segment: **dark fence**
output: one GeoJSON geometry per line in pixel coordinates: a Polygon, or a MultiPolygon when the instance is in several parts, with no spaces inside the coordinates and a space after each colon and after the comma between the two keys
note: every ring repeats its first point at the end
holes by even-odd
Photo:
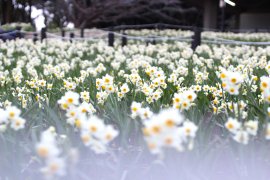
{"type": "MultiPolygon", "coordinates": [[[[233,40],[218,38],[207,38],[202,40],[201,35],[202,31],[223,32],[218,29],[208,29],[199,27],[174,25],[168,24],[159,23],[157,24],[133,25],[123,25],[106,28],[100,29],[107,32],[108,45],[113,47],[115,43],[115,40],[117,37],[121,39],[121,45],[126,46],[129,40],[138,40],[143,41],[147,44],[155,44],[161,41],[167,40],[180,41],[190,42],[193,50],[203,42],[205,43],[222,44],[241,44],[254,45],[252,44],[259,45],[270,45],[270,42],[245,42],[233,40]],[[135,36],[129,35],[125,32],[130,29],[139,30],[146,29],[163,30],[167,29],[184,30],[188,30],[194,33],[189,37],[165,37],[153,35],[145,36],[144,37],[140,36],[135,36]]],[[[40,38],[38,37],[38,33],[34,32],[32,33],[33,41],[36,42],[40,39],[41,42],[50,36],[53,38],[56,38],[64,40],[68,40],[72,42],[76,40],[99,40],[89,37],[85,37],[85,29],[80,29],[79,35],[75,37],[75,32],[69,32],[69,37],[66,37],[67,32],[64,30],[61,31],[61,35],[57,35],[48,33],[46,28],[43,28],[40,33],[40,38]]],[[[9,31],[0,32],[0,39],[7,40],[24,37],[24,33],[20,31],[20,26],[17,29],[9,31]]],[[[230,32],[238,33],[247,32],[270,32],[270,29],[266,30],[258,29],[254,29],[252,30],[231,30],[230,32]]]]}

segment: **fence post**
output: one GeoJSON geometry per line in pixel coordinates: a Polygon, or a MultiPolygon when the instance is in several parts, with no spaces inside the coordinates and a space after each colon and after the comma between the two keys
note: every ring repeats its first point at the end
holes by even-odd
{"type": "Polygon", "coordinates": [[[156,45],[156,41],[155,37],[151,37],[153,38],[151,42],[153,45],[156,45]]]}
{"type": "Polygon", "coordinates": [[[164,28],[165,30],[164,25],[163,23],[159,23],[158,26],[158,30],[163,30],[164,28]]]}
{"type": "Polygon", "coordinates": [[[201,44],[201,32],[202,30],[200,28],[196,27],[194,29],[194,35],[192,37],[192,43],[191,47],[193,50],[197,49],[195,48],[201,44]]]}
{"type": "Polygon", "coordinates": [[[33,38],[33,42],[36,43],[38,39],[38,33],[34,33],[33,38]]]}
{"type": "Polygon", "coordinates": [[[23,33],[21,31],[22,27],[20,26],[16,26],[16,30],[18,31],[17,37],[20,38],[24,37],[23,36],[23,33]]]}
{"type": "Polygon", "coordinates": [[[147,45],[151,44],[156,45],[156,42],[155,37],[151,36],[147,36],[148,40],[146,40],[146,45],[147,45]]]}
{"type": "Polygon", "coordinates": [[[41,43],[43,40],[44,39],[48,38],[47,37],[46,32],[46,28],[45,27],[41,29],[41,43]]]}
{"type": "Polygon", "coordinates": [[[73,40],[72,40],[75,36],[74,32],[71,32],[70,35],[70,42],[73,42],[73,40]]]}
{"type": "Polygon", "coordinates": [[[63,28],[61,31],[62,40],[64,40],[65,36],[65,30],[63,28]]]}
{"type": "Polygon", "coordinates": [[[84,28],[81,28],[80,33],[80,37],[83,38],[84,36],[84,28]]]}
{"type": "Polygon", "coordinates": [[[110,32],[108,34],[108,45],[112,47],[114,46],[114,34],[113,29],[110,29],[110,32]]]}
{"type": "Polygon", "coordinates": [[[156,45],[156,42],[155,37],[151,36],[148,36],[149,40],[146,41],[147,46],[148,45],[151,44],[156,45]]]}
{"type": "Polygon", "coordinates": [[[122,39],[122,46],[126,46],[127,44],[127,39],[126,35],[127,35],[124,31],[123,33],[122,36],[123,34],[122,39]]]}

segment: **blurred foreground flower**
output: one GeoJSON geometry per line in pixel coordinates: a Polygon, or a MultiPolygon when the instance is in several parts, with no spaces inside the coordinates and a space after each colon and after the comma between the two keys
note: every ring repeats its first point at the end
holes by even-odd
{"type": "Polygon", "coordinates": [[[141,104],[141,103],[136,102],[132,102],[131,107],[131,116],[134,120],[136,117],[140,117],[142,120],[151,118],[153,114],[153,113],[150,109],[149,107],[143,108],[141,104]]]}
{"type": "MultiPolygon", "coordinates": [[[[58,102],[64,111],[65,109],[67,118],[68,116],[67,122],[80,130],[82,142],[87,146],[89,146],[96,153],[107,153],[107,145],[119,134],[117,130],[116,131],[112,125],[105,125],[104,121],[96,116],[92,114],[96,112],[96,111],[92,104],[84,102],[82,103],[79,102],[79,94],[72,92],[67,92],[58,102]],[[69,99],[73,99],[72,102],[74,103],[68,103],[69,99]],[[71,105],[65,106],[66,103],[71,105]]],[[[113,80],[106,75],[104,82],[109,83],[113,80]]]]}
{"type": "Polygon", "coordinates": [[[260,87],[262,94],[263,99],[267,102],[270,103],[270,77],[263,76],[259,79],[261,80],[260,87]]]}
{"type": "Polygon", "coordinates": [[[45,163],[45,167],[41,168],[41,171],[46,177],[51,178],[55,176],[62,176],[66,174],[66,168],[65,159],[61,157],[60,158],[61,151],[59,147],[57,145],[55,128],[54,127],[50,127],[45,131],[41,134],[41,138],[39,143],[36,146],[36,151],[39,157],[44,159],[45,163]]]}
{"type": "Polygon", "coordinates": [[[193,91],[185,91],[181,93],[176,93],[174,94],[173,103],[173,107],[177,109],[184,110],[188,110],[192,105],[196,105],[193,103],[197,96],[193,91]]]}
{"type": "Polygon", "coordinates": [[[237,72],[233,72],[224,70],[223,71],[220,75],[220,77],[222,81],[222,87],[223,87],[225,91],[229,92],[229,94],[234,95],[238,95],[239,93],[239,88],[241,87],[241,83],[243,83],[243,78],[241,74],[237,72]]]}
{"type": "Polygon", "coordinates": [[[21,110],[14,106],[8,106],[4,109],[1,109],[0,107],[0,119],[1,131],[4,131],[9,123],[11,128],[17,131],[17,130],[22,129],[24,128],[26,120],[21,117],[20,118],[21,112],[21,110]]]}
{"type": "Polygon", "coordinates": [[[162,148],[169,147],[174,148],[179,151],[183,151],[186,148],[191,150],[193,147],[193,141],[196,135],[198,128],[193,122],[184,119],[184,118],[179,112],[179,111],[173,108],[169,108],[171,109],[166,109],[162,110],[159,114],[154,115],[148,120],[143,121],[144,127],[143,129],[144,137],[150,150],[154,154],[162,154],[162,148]]]}
{"type": "Polygon", "coordinates": [[[258,127],[258,121],[256,120],[250,120],[242,124],[236,119],[232,118],[228,118],[228,120],[225,124],[225,126],[233,135],[233,139],[239,143],[246,144],[248,144],[249,140],[249,136],[255,136],[257,135],[258,127]]]}

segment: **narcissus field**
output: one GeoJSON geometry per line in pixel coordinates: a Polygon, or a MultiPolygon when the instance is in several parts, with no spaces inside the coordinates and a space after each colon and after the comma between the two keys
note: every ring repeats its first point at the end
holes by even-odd
{"type": "MultiPolygon", "coordinates": [[[[111,47],[104,41],[66,41],[50,39],[34,43],[30,40],[21,39],[0,43],[0,179],[151,179],[176,179],[180,177],[184,179],[229,179],[233,177],[240,179],[269,179],[270,157],[270,77],[270,46],[210,44],[203,44],[192,50],[189,42],[169,41],[152,44],[134,40],[124,47],[118,45],[111,47]]],[[[239,40],[266,40],[270,35],[262,34],[243,35],[208,33],[207,36],[214,35],[239,40]]],[[[160,32],[161,37],[167,34],[177,34],[176,30],[160,32]]],[[[129,31],[133,34],[148,33],[144,31],[129,31]]]]}

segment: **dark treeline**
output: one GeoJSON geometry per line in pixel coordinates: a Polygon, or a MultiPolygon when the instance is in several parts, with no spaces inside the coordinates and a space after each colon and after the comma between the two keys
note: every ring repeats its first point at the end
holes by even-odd
{"type": "Polygon", "coordinates": [[[0,0],[0,12],[1,24],[4,24],[14,22],[27,22],[31,23],[31,16],[30,16],[32,9],[28,7],[35,7],[43,10],[43,14],[45,18],[45,23],[47,26],[51,26],[63,28],[68,22],[74,23],[77,28],[104,27],[127,24],[140,24],[163,23],[181,25],[201,25],[201,12],[197,9],[180,0],[56,0],[17,0],[13,1],[7,0],[0,0]]]}

